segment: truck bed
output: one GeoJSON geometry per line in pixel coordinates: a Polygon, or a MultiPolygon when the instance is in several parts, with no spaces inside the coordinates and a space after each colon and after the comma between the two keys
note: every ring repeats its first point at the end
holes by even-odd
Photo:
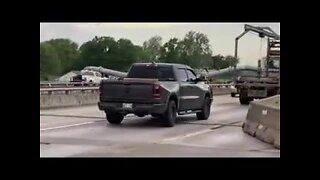
{"type": "Polygon", "coordinates": [[[153,86],[158,83],[158,79],[148,79],[130,78],[126,78],[122,80],[104,80],[101,82],[100,91],[101,92],[100,97],[100,101],[105,102],[116,102],[137,103],[151,103],[155,102],[154,98],[153,97],[153,86]]]}

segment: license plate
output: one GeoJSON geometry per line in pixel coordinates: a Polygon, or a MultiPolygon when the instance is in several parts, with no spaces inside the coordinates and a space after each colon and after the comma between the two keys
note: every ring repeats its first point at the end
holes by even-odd
{"type": "Polygon", "coordinates": [[[123,108],[132,108],[132,103],[123,103],[123,108]]]}

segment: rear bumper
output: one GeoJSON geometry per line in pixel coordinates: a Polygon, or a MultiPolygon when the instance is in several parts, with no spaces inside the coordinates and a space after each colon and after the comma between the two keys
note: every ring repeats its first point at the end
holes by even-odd
{"type": "Polygon", "coordinates": [[[120,112],[124,114],[132,113],[147,114],[163,114],[166,110],[166,104],[149,104],[137,103],[133,103],[132,108],[124,108],[122,107],[122,103],[116,102],[98,102],[98,104],[99,110],[104,111],[113,111],[120,112]]]}

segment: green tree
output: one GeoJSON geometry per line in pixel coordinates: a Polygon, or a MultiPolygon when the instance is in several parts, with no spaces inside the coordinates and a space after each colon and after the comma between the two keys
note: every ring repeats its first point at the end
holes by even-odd
{"type": "Polygon", "coordinates": [[[52,45],[46,42],[42,42],[41,44],[40,42],[40,79],[43,80],[48,80],[48,76],[54,74],[56,74],[56,70],[58,67],[59,66],[58,61],[58,57],[56,51],[52,45]]]}
{"type": "Polygon", "coordinates": [[[111,37],[97,37],[97,36],[90,41],[83,43],[80,48],[80,53],[79,62],[74,66],[78,69],[82,69],[86,66],[100,66],[109,67],[109,66],[114,64],[114,61],[118,61],[117,60],[116,54],[118,53],[118,46],[116,41],[111,37]]]}
{"type": "Polygon", "coordinates": [[[96,37],[92,40],[84,43],[80,48],[80,59],[78,64],[76,65],[77,69],[81,69],[87,66],[100,66],[111,69],[122,71],[127,71],[131,64],[137,62],[143,62],[148,57],[144,51],[142,47],[134,45],[129,39],[120,39],[117,41],[111,37],[96,37]]]}
{"type": "Polygon", "coordinates": [[[135,45],[135,47],[134,47],[137,54],[137,60],[136,62],[144,63],[146,62],[150,62],[149,57],[149,55],[145,51],[142,46],[135,45]]]}
{"type": "Polygon", "coordinates": [[[60,75],[67,72],[71,70],[74,64],[77,59],[79,54],[78,49],[78,45],[74,42],[68,39],[53,39],[49,41],[46,42],[50,44],[51,44],[54,49],[55,49],[56,55],[58,57],[57,61],[58,65],[57,74],[60,75]]]}
{"type": "Polygon", "coordinates": [[[236,66],[239,62],[239,59],[234,57],[235,56],[231,56],[229,55],[225,57],[225,61],[227,62],[228,66],[232,66],[232,67],[236,66]]]}
{"type": "Polygon", "coordinates": [[[141,47],[137,46],[134,45],[130,40],[126,39],[119,39],[117,42],[118,47],[117,52],[115,55],[118,57],[118,61],[113,63],[117,63],[114,65],[110,65],[112,66],[119,70],[125,71],[129,70],[128,69],[131,65],[132,64],[140,60],[140,58],[142,58],[140,53],[141,47]]]}
{"type": "Polygon", "coordinates": [[[224,60],[224,56],[223,56],[219,54],[215,56],[212,56],[212,68],[215,69],[220,70],[218,69],[223,69],[225,66],[225,64],[223,60],[224,60]]]}
{"type": "Polygon", "coordinates": [[[154,61],[158,62],[159,59],[161,55],[162,39],[160,36],[156,36],[152,37],[148,40],[143,43],[143,48],[148,57],[149,62],[150,61],[154,61]]]}
{"type": "Polygon", "coordinates": [[[160,60],[161,62],[172,63],[181,63],[182,48],[182,44],[181,43],[177,38],[172,38],[166,43],[165,43],[161,49],[160,54],[160,60]]]}
{"type": "Polygon", "coordinates": [[[210,46],[208,37],[204,34],[199,32],[189,31],[185,36],[183,40],[178,40],[177,38],[173,38],[163,45],[160,52],[161,56],[161,61],[171,63],[179,63],[188,65],[194,68],[210,68],[212,65],[212,51],[210,46]]]}
{"type": "Polygon", "coordinates": [[[204,34],[199,32],[191,31],[186,34],[184,38],[181,42],[182,46],[182,57],[181,57],[185,63],[186,64],[195,68],[202,68],[209,67],[211,63],[212,50],[211,49],[207,35],[204,34]]]}
{"type": "Polygon", "coordinates": [[[214,69],[218,69],[216,70],[227,68],[231,66],[235,66],[239,63],[239,59],[238,59],[234,57],[229,55],[225,57],[219,54],[215,56],[212,56],[212,66],[210,66],[214,69]]]}
{"type": "Polygon", "coordinates": [[[48,76],[53,75],[58,76],[71,70],[75,62],[77,61],[79,53],[78,50],[78,45],[70,40],[68,39],[53,39],[48,41],[42,42],[40,44],[40,77],[42,77],[42,79],[47,79],[48,76]]]}

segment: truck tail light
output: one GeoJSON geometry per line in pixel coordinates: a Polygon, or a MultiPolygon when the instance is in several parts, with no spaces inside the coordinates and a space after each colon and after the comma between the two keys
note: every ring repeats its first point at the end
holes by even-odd
{"type": "Polygon", "coordinates": [[[153,98],[155,99],[159,99],[157,100],[161,99],[160,94],[160,90],[161,88],[159,84],[154,84],[153,87],[153,98]]]}

